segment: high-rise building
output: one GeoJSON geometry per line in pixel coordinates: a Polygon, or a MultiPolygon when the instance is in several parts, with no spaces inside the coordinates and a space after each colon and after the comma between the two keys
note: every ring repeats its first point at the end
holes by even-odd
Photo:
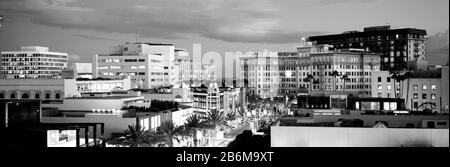
{"type": "Polygon", "coordinates": [[[93,73],[94,77],[111,78],[122,78],[126,76],[131,76],[131,82],[132,88],[142,88],[147,89],[156,87],[173,85],[177,81],[174,74],[174,55],[175,49],[173,44],[138,43],[127,43],[115,47],[108,53],[95,55],[93,61],[93,73]]]}
{"type": "Polygon", "coordinates": [[[1,51],[0,64],[0,75],[4,76],[1,78],[22,79],[36,79],[61,78],[61,74],[63,69],[67,68],[68,54],[59,52],[50,52],[48,47],[34,46],[22,46],[20,51],[1,51]]]}
{"type": "Polygon", "coordinates": [[[408,68],[408,62],[421,61],[425,60],[425,52],[426,30],[412,28],[392,29],[388,26],[378,26],[376,27],[366,27],[363,32],[355,31],[348,31],[341,34],[313,36],[309,37],[309,40],[318,44],[330,44],[336,49],[355,48],[364,49],[365,51],[369,51],[381,54],[381,70],[387,70],[400,71],[408,68]]]}

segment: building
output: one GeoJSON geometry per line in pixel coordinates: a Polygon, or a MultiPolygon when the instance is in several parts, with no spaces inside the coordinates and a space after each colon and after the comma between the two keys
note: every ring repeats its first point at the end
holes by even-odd
{"type": "Polygon", "coordinates": [[[449,93],[449,84],[450,86],[449,79],[449,67],[447,64],[446,66],[442,66],[441,71],[442,74],[441,75],[442,78],[441,83],[441,99],[442,99],[441,103],[442,109],[444,113],[449,113],[449,93]]]}
{"type": "Polygon", "coordinates": [[[0,126],[0,132],[5,136],[0,139],[1,142],[8,143],[7,147],[75,147],[88,146],[101,147],[104,142],[104,123],[68,123],[50,124],[42,123],[42,111],[41,100],[33,99],[0,99],[0,116],[1,114],[0,121],[2,126],[0,126]]]}
{"type": "Polygon", "coordinates": [[[220,88],[215,82],[211,82],[208,87],[203,84],[199,87],[192,87],[193,97],[193,103],[194,113],[204,114],[206,115],[210,110],[215,110],[226,113],[239,111],[237,110],[241,109],[237,107],[240,102],[240,88],[233,88],[222,85],[220,88]]]}
{"type": "Polygon", "coordinates": [[[184,49],[176,49],[175,52],[175,58],[174,67],[175,75],[178,81],[183,81],[187,82],[191,85],[193,81],[201,82],[202,80],[207,81],[215,81],[216,77],[214,72],[215,68],[214,64],[201,64],[201,62],[194,62],[190,57],[188,52],[184,49]]]}
{"type": "Polygon", "coordinates": [[[174,73],[174,64],[173,66],[175,47],[171,44],[140,43],[125,43],[125,44],[114,47],[106,54],[98,54],[94,56],[93,63],[93,74],[95,78],[99,77],[104,78],[122,78],[126,76],[131,76],[131,88],[141,88],[146,89],[163,86],[168,86],[177,82],[174,73]]]}
{"type": "Polygon", "coordinates": [[[342,50],[311,53],[307,56],[300,56],[299,63],[299,85],[310,89],[310,95],[327,96],[338,93],[351,94],[359,96],[370,96],[371,90],[371,72],[380,70],[380,56],[381,55],[356,49],[342,49],[342,50]],[[347,75],[346,79],[342,78],[347,75]],[[307,79],[310,74],[310,79],[307,79]],[[333,73],[337,72],[335,76],[333,73]]]}
{"type": "Polygon", "coordinates": [[[400,71],[408,68],[408,62],[412,61],[425,60],[425,52],[426,30],[417,29],[413,28],[391,29],[390,26],[378,26],[376,27],[366,27],[363,32],[357,31],[348,31],[341,34],[314,36],[309,37],[309,40],[318,44],[331,44],[335,49],[355,48],[364,49],[365,51],[369,51],[381,54],[381,70],[392,71],[400,71]]]}
{"type": "Polygon", "coordinates": [[[268,98],[282,96],[296,97],[298,93],[306,93],[317,96],[327,96],[338,93],[351,94],[365,96],[370,96],[371,92],[371,78],[370,76],[372,71],[379,71],[380,67],[380,55],[375,53],[369,52],[359,49],[347,49],[335,50],[329,45],[314,45],[312,42],[302,41],[302,46],[298,47],[296,52],[268,52],[256,53],[252,55],[240,57],[241,67],[242,72],[241,79],[249,90],[249,95],[257,95],[263,98],[268,98]],[[337,75],[332,74],[337,71],[337,75]]]}
{"type": "Polygon", "coordinates": [[[241,79],[244,83],[244,87],[246,87],[248,92],[249,96],[258,96],[263,98],[267,98],[274,97],[278,96],[278,91],[280,83],[280,74],[278,63],[278,53],[265,50],[266,51],[253,53],[252,55],[239,57],[241,69],[241,79]]]}
{"type": "Polygon", "coordinates": [[[76,76],[75,78],[87,78],[91,79],[93,75],[92,72],[92,63],[73,63],[71,67],[75,72],[76,76]]]}
{"type": "Polygon", "coordinates": [[[59,52],[50,52],[48,47],[34,46],[22,46],[20,51],[2,51],[0,59],[0,74],[3,75],[3,78],[20,79],[42,79],[57,78],[61,78],[61,73],[63,69],[67,68],[68,54],[59,52]]]}
{"type": "Polygon", "coordinates": [[[388,98],[395,98],[400,96],[400,85],[399,81],[395,81],[391,76],[393,75],[387,71],[373,71],[371,74],[371,82],[372,80],[371,89],[371,97],[388,98]]]}
{"type": "Polygon", "coordinates": [[[19,83],[18,81],[13,79],[0,79],[0,99],[38,99],[43,100],[43,103],[51,103],[62,102],[63,98],[74,97],[80,97],[84,93],[88,93],[92,92],[103,93],[115,91],[120,91],[127,90],[131,89],[131,81],[129,77],[122,79],[105,79],[101,78],[89,79],[84,78],[74,79],[21,79],[19,83]]]}
{"type": "Polygon", "coordinates": [[[76,79],[21,79],[19,83],[17,79],[0,79],[0,99],[38,99],[43,100],[42,103],[48,103],[61,102],[63,98],[76,96],[80,96],[80,94],[77,90],[76,85],[76,79]]]}
{"type": "Polygon", "coordinates": [[[100,78],[95,78],[91,79],[87,78],[77,78],[76,81],[76,87],[77,91],[81,93],[94,92],[108,92],[115,91],[130,90],[131,88],[131,76],[130,78],[129,76],[122,79],[118,79],[100,78]]]}
{"type": "Polygon", "coordinates": [[[186,83],[181,81],[176,84],[172,86],[168,87],[164,87],[151,89],[143,90],[137,90],[135,91],[140,91],[142,96],[144,96],[145,101],[150,101],[156,99],[156,100],[171,101],[175,101],[179,103],[192,103],[192,92],[190,86],[186,83]]]}
{"type": "Polygon", "coordinates": [[[401,97],[405,100],[406,108],[412,111],[424,111],[426,108],[433,112],[442,113],[444,106],[441,104],[444,97],[442,96],[444,93],[448,95],[448,90],[442,89],[442,71],[446,70],[435,70],[433,71],[414,71],[409,73],[409,77],[401,82],[401,97]]]}

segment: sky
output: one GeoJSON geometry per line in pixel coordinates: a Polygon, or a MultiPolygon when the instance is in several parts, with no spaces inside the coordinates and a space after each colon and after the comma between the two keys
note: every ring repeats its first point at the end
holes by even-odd
{"type": "Polygon", "coordinates": [[[202,44],[202,52],[215,51],[221,54],[227,51],[234,52],[260,51],[266,49],[273,51],[294,51],[302,36],[339,33],[351,30],[361,30],[365,27],[390,24],[392,28],[417,28],[427,30],[428,36],[426,57],[431,63],[442,64],[444,58],[448,63],[449,37],[449,0],[66,0],[0,0],[0,13],[4,18],[0,31],[0,50],[19,50],[21,46],[47,46],[52,51],[65,52],[70,55],[69,62],[91,62],[92,56],[98,53],[103,53],[111,47],[127,42],[135,42],[172,43],[178,48],[185,48],[191,51],[194,43],[202,44]]]}

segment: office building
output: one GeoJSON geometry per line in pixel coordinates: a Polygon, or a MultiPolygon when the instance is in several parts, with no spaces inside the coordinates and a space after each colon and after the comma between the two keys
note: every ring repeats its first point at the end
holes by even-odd
{"type": "Polygon", "coordinates": [[[87,78],[91,79],[93,75],[92,72],[92,63],[73,63],[71,67],[71,69],[73,69],[75,74],[75,78],[87,78]]]}
{"type": "Polygon", "coordinates": [[[122,78],[126,76],[131,76],[131,88],[141,88],[146,89],[163,86],[168,86],[176,83],[176,79],[174,76],[174,69],[173,64],[175,47],[171,44],[138,43],[125,43],[125,44],[114,47],[107,54],[98,54],[94,56],[93,65],[93,74],[95,78],[99,77],[104,78],[122,78]]]}
{"type": "Polygon", "coordinates": [[[18,80],[12,79],[0,79],[0,99],[38,99],[43,100],[42,103],[51,103],[60,101],[66,97],[80,96],[80,94],[76,88],[76,79],[21,79],[19,83],[18,80]]]}
{"type": "Polygon", "coordinates": [[[2,51],[0,59],[0,75],[4,76],[0,78],[23,79],[42,79],[57,78],[61,78],[61,74],[63,69],[67,68],[68,54],[59,52],[50,52],[48,47],[34,46],[22,46],[20,51],[2,51]]]}
{"type": "Polygon", "coordinates": [[[357,31],[349,31],[339,34],[313,36],[309,37],[309,40],[318,44],[331,44],[335,49],[357,48],[381,54],[381,70],[399,70],[399,71],[407,69],[408,62],[412,61],[425,60],[425,52],[426,30],[417,29],[413,28],[391,29],[390,26],[378,26],[376,27],[366,27],[363,32],[357,31]]]}

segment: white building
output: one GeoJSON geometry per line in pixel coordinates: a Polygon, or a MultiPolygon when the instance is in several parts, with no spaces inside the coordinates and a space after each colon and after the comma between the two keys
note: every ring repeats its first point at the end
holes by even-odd
{"type": "Polygon", "coordinates": [[[399,81],[395,81],[392,77],[391,79],[392,74],[389,73],[389,71],[373,71],[371,74],[371,82],[372,80],[371,89],[371,97],[390,98],[394,98],[399,97],[400,93],[400,85],[399,81]]]}
{"type": "Polygon", "coordinates": [[[44,103],[52,101],[59,101],[66,97],[71,97],[80,95],[76,88],[76,79],[23,79],[19,80],[11,79],[0,79],[0,99],[41,99],[44,103]]]}
{"type": "Polygon", "coordinates": [[[50,52],[48,47],[32,46],[22,46],[20,51],[1,51],[0,64],[0,75],[4,76],[3,78],[23,79],[27,79],[48,78],[61,78],[61,71],[67,67],[68,53],[50,52]]]}
{"type": "Polygon", "coordinates": [[[112,50],[105,54],[98,54],[94,56],[93,63],[93,73],[94,77],[111,78],[122,78],[126,76],[131,76],[132,88],[142,88],[147,89],[162,86],[168,86],[176,83],[176,79],[174,76],[174,69],[173,64],[175,47],[171,44],[136,43],[126,43],[113,48],[112,50]]]}
{"type": "Polygon", "coordinates": [[[100,78],[88,79],[82,78],[76,80],[76,85],[77,91],[81,93],[92,92],[107,92],[123,90],[127,90],[131,89],[131,80],[130,76],[122,79],[98,79],[100,78]]]}
{"type": "Polygon", "coordinates": [[[73,63],[72,66],[72,68],[74,71],[76,78],[92,78],[92,63],[73,63]]]}
{"type": "Polygon", "coordinates": [[[175,77],[179,81],[199,81],[203,80],[208,81],[212,81],[216,80],[215,71],[215,65],[213,64],[201,64],[201,62],[195,62],[189,57],[189,53],[184,49],[176,49],[175,52],[174,71],[175,77]]]}

